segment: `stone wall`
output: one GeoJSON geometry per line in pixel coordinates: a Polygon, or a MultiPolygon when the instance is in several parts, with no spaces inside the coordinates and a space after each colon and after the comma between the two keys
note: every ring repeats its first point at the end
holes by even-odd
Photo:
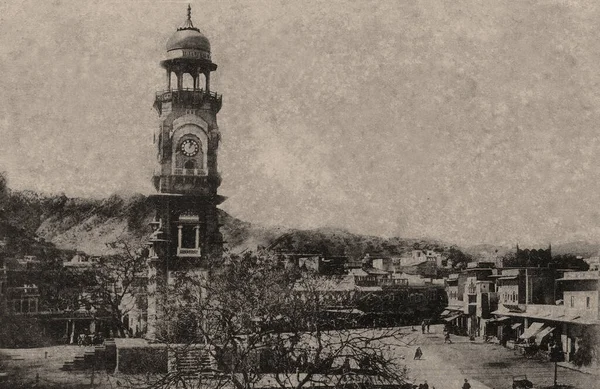
{"type": "Polygon", "coordinates": [[[145,340],[141,339],[115,339],[116,346],[117,360],[115,372],[126,374],[133,374],[148,373],[152,374],[159,373],[167,373],[168,367],[168,352],[167,345],[163,344],[155,344],[149,343],[145,340]]]}

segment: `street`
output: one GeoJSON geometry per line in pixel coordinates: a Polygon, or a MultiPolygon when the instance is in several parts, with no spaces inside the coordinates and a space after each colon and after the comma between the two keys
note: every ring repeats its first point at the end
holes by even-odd
{"type": "MultiPolygon", "coordinates": [[[[452,344],[444,344],[442,326],[431,326],[431,333],[421,334],[420,330],[407,335],[403,340],[406,345],[400,346],[401,351],[406,357],[406,362],[410,370],[410,375],[417,385],[427,380],[430,388],[443,389],[461,388],[466,377],[473,389],[493,388],[498,389],[512,389],[512,376],[524,374],[533,382],[535,389],[553,385],[554,369],[553,363],[530,359],[515,355],[513,351],[492,343],[484,343],[480,340],[472,342],[465,337],[452,336],[452,344]],[[418,345],[422,348],[424,356],[422,360],[413,360],[414,351],[418,345]]],[[[559,366],[557,384],[570,385],[575,389],[581,389],[600,388],[599,381],[600,377],[565,368],[559,366]]]]}

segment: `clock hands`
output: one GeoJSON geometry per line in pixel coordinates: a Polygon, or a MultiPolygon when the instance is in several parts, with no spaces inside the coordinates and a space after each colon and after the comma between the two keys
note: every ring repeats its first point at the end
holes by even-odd
{"type": "Polygon", "coordinates": [[[182,145],[181,149],[184,154],[188,156],[192,156],[196,154],[197,153],[199,148],[197,143],[192,140],[187,140],[182,143],[182,145]]]}

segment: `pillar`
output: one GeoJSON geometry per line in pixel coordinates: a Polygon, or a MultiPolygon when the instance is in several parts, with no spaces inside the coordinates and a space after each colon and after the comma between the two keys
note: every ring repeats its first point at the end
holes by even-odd
{"type": "Polygon", "coordinates": [[[182,90],[183,88],[183,74],[179,72],[176,73],[177,81],[177,88],[178,90],[182,90]]]}
{"type": "Polygon", "coordinates": [[[206,92],[209,93],[210,91],[210,72],[206,72],[205,74],[204,72],[206,83],[206,92]]]}
{"type": "Polygon", "coordinates": [[[195,229],[195,247],[197,250],[200,246],[199,234],[200,226],[198,225],[196,225],[194,229],[195,229]]]}
{"type": "Polygon", "coordinates": [[[564,353],[565,357],[565,361],[570,361],[570,340],[568,332],[568,326],[567,322],[562,324],[561,338],[562,350],[564,353]]]}
{"type": "Polygon", "coordinates": [[[72,320],[72,331],[70,337],[70,344],[74,344],[76,340],[76,321],[74,320],[72,320]]]}
{"type": "Polygon", "coordinates": [[[71,321],[72,320],[66,320],[65,336],[64,334],[64,336],[68,344],[69,338],[69,325],[71,321]]]}
{"type": "Polygon", "coordinates": [[[168,68],[166,71],[167,83],[167,90],[171,90],[171,72],[168,68]]]}
{"type": "Polygon", "coordinates": [[[182,246],[182,231],[183,227],[184,226],[180,225],[178,227],[178,248],[181,248],[182,246]]]}

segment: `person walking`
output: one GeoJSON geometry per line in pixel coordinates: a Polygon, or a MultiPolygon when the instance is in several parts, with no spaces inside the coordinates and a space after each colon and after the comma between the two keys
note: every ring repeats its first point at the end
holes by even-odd
{"type": "Polygon", "coordinates": [[[423,354],[421,349],[419,348],[421,347],[417,347],[416,352],[415,350],[414,360],[419,360],[421,359],[423,354]]]}
{"type": "Polygon", "coordinates": [[[471,386],[469,382],[468,383],[468,379],[465,379],[464,382],[463,386],[462,384],[462,389],[471,389],[471,386]]]}
{"type": "Polygon", "coordinates": [[[452,342],[450,338],[450,332],[448,331],[445,332],[444,343],[448,343],[452,344],[452,342]]]}
{"type": "Polygon", "coordinates": [[[427,333],[430,333],[430,329],[431,321],[429,320],[427,320],[427,327],[426,325],[427,329],[427,333]]]}
{"type": "Polygon", "coordinates": [[[424,319],[421,324],[422,331],[423,335],[425,333],[426,325],[426,323],[424,319]]]}

